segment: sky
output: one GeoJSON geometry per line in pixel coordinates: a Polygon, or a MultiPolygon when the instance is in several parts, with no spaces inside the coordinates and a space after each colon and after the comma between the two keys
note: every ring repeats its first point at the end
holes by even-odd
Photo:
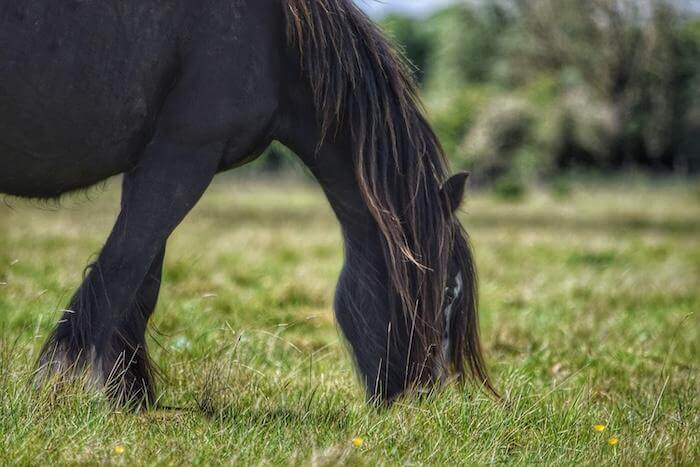
{"type": "Polygon", "coordinates": [[[386,13],[396,11],[412,14],[419,15],[444,6],[454,2],[454,0],[355,0],[357,4],[370,14],[374,16],[380,16],[386,13]]]}

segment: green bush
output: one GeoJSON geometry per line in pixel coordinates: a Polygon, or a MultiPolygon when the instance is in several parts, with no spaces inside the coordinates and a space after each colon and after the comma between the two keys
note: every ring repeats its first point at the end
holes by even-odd
{"type": "Polygon", "coordinates": [[[439,137],[448,156],[453,160],[458,161],[457,150],[463,139],[465,134],[474,124],[479,113],[493,96],[497,94],[497,89],[492,86],[475,84],[460,89],[450,94],[446,93],[441,96],[431,96],[427,104],[429,116],[436,132],[439,137]]]}
{"type": "Polygon", "coordinates": [[[468,168],[473,171],[474,181],[478,183],[499,178],[514,171],[517,165],[516,160],[524,147],[531,143],[532,131],[535,115],[534,110],[527,101],[513,96],[498,96],[490,101],[477,116],[474,123],[466,134],[456,153],[456,165],[461,169],[468,168]]]}

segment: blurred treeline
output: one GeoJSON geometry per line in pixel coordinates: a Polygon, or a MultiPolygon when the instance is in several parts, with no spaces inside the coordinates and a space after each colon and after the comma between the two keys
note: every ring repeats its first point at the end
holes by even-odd
{"type": "Polygon", "coordinates": [[[541,178],[575,168],[609,172],[630,168],[661,172],[690,173],[700,171],[700,19],[667,2],[631,0],[494,0],[456,4],[427,18],[388,16],[382,22],[389,35],[399,43],[417,70],[430,116],[455,167],[470,169],[478,180],[490,181],[504,177],[522,181],[541,178]]]}
{"type": "Polygon", "coordinates": [[[660,173],[690,174],[700,172],[700,17],[664,0],[465,0],[425,18],[391,15],[380,20],[388,35],[401,47],[413,65],[422,88],[427,109],[455,169],[470,169],[476,182],[509,181],[519,183],[537,181],[575,169],[607,173],[631,169],[660,173]]]}

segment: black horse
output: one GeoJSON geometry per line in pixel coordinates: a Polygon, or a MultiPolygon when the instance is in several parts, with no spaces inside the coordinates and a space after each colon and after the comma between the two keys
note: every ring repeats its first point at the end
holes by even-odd
{"type": "Polygon", "coordinates": [[[466,173],[447,179],[443,152],[420,107],[410,72],[376,27],[350,0],[0,0],[0,192],[21,197],[54,198],[124,173],[121,211],[111,234],[40,354],[37,379],[86,371],[116,402],[141,404],[154,399],[154,384],[144,334],[157,300],[167,239],[203,194],[215,175],[254,160],[275,139],[294,150],[320,182],[341,224],[345,241],[345,264],[336,293],[335,308],[338,321],[351,346],[370,399],[389,402],[408,389],[421,389],[455,376],[470,375],[490,389],[478,339],[476,275],[467,237],[454,214],[463,196],[466,173]]]}

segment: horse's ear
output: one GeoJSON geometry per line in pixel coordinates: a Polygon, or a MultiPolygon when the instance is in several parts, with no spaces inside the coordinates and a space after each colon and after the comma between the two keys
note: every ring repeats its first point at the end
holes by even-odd
{"type": "Polygon", "coordinates": [[[459,208],[463,200],[466,188],[466,183],[470,175],[470,172],[460,172],[449,178],[442,186],[442,190],[449,204],[448,209],[454,212],[459,208]]]}

